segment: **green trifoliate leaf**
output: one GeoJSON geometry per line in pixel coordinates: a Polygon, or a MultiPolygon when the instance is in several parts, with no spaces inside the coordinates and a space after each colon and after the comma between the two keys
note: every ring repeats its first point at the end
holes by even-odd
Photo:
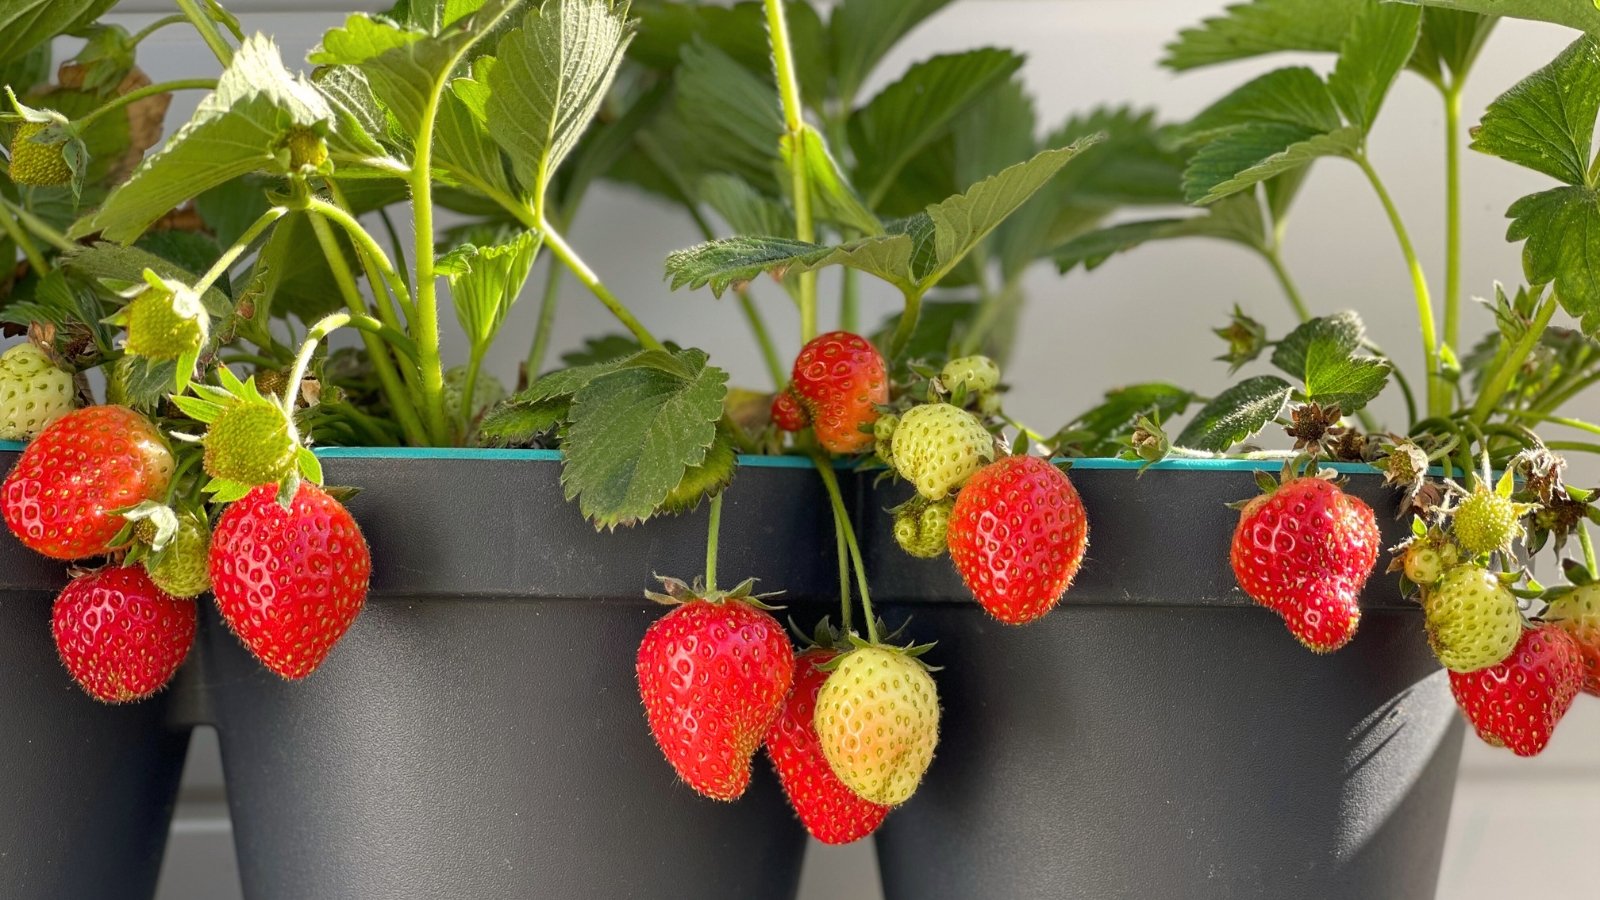
{"type": "Polygon", "coordinates": [[[1185,192],[1190,202],[1201,204],[1210,203],[1275,177],[1301,169],[1322,157],[1352,157],[1360,148],[1364,136],[1358,127],[1346,126],[1327,133],[1317,133],[1292,125],[1257,124],[1233,128],[1207,143],[1196,153],[1185,173],[1185,192]]]}
{"type": "Polygon", "coordinates": [[[1365,338],[1364,324],[1356,313],[1347,311],[1308,321],[1295,329],[1278,344],[1272,356],[1272,363],[1281,370],[1302,382],[1305,398],[1327,406],[1338,406],[1343,413],[1350,414],[1362,408],[1381,392],[1393,367],[1388,361],[1366,355],[1363,349],[1365,338]]]}
{"type": "Polygon", "coordinates": [[[1471,147],[1554,177],[1570,185],[1592,184],[1589,173],[1596,116],[1600,109],[1600,39],[1584,36],[1573,43],[1552,62],[1524,79],[1490,104],[1479,127],[1474,130],[1471,147]]]}
{"type": "Polygon", "coordinates": [[[1206,19],[1200,25],[1182,30],[1177,39],[1167,46],[1162,65],[1180,71],[1268,54],[1290,51],[1336,51],[1351,23],[1362,9],[1372,5],[1371,0],[1253,0],[1230,5],[1223,14],[1206,19]]]}
{"type": "Polygon", "coordinates": [[[513,398],[493,408],[486,414],[477,431],[477,439],[480,445],[487,447],[524,447],[531,446],[566,421],[570,408],[570,397],[534,401],[525,401],[513,398]]]}
{"type": "Polygon", "coordinates": [[[465,246],[449,253],[439,261],[439,268],[448,278],[458,319],[475,352],[481,353],[492,343],[512,305],[521,293],[542,240],[536,232],[523,231],[506,243],[487,247],[465,246]]]}
{"type": "Polygon", "coordinates": [[[1527,19],[1562,25],[1600,35],[1600,8],[1590,0],[1398,0],[1402,2],[1470,12],[1483,15],[1527,19]]]}
{"type": "Polygon", "coordinates": [[[1064,274],[1081,264],[1088,270],[1096,269],[1113,255],[1131,250],[1148,242],[1187,237],[1211,237],[1258,248],[1265,245],[1265,223],[1257,197],[1254,192],[1242,192],[1213,203],[1204,215],[1181,218],[1168,218],[1128,222],[1084,234],[1064,244],[1053,255],[1060,271],[1064,274]]]}
{"type": "Polygon", "coordinates": [[[284,142],[292,129],[325,127],[332,114],[325,100],[306,82],[290,74],[284,67],[277,48],[270,39],[257,35],[241,45],[214,92],[205,98],[189,121],[179,129],[160,151],[146,157],[125,183],[112,192],[98,212],[73,226],[74,236],[102,231],[107,239],[126,244],[138,237],[153,221],[190,198],[230,180],[257,171],[281,173],[289,171],[289,152],[284,142]]]}
{"type": "Polygon", "coordinates": [[[908,234],[889,234],[831,246],[783,238],[742,236],[708,242],[669,254],[666,265],[672,289],[709,287],[718,297],[728,288],[747,283],[764,272],[771,272],[780,277],[837,265],[855,268],[905,288],[913,288],[915,280],[912,274],[913,239],[908,234]]]}
{"type": "Polygon", "coordinates": [[[567,456],[562,478],[568,500],[577,499],[581,512],[601,529],[648,520],[690,470],[704,462],[715,438],[726,392],[726,373],[706,364],[705,354],[695,349],[678,352],[647,351],[633,357],[609,373],[588,382],[575,395],[562,448],[567,456]]]}
{"type": "Polygon", "coordinates": [[[822,219],[839,224],[868,235],[882,233],[883,225],[866,207],[853,187],[840,170],[821,133],[808,124],[804,124],[798,135],[784,135],[781,140],[781,150],[785,166],[789,166],[797,150],[807,172],[814,214],[822,219]]]}
{"type": "Polygon", "coordinates": [[[634,32],[627,18],[627,4],[603,0],[549,0],[530,12],[518,27],[505,34],[495,46],[495,61],[483,80],[489,90],[484,108],[489,133],[511,158],[521,178],[537,198],[542,196],[551,178],[578,141],[599,108],[634,32]]]}
{"type": "Polygon", "coordinates": [[[792,214],[781,202],[761,194],[736,176],[721,174],[707,176],[698,183],[694,192],[697,200],[710,208],[727,223],[735,234],[764,235],[792,233],[794,229],[792,214]]]}
{"type": "Polygon", "coordinates": [[[829,21],[829,31],[832,66],[838,95],[848,100],[854,98],[869,75],[891,48],[915,26],[948,4],[951,0],[844,0],[834,8],[829,21]]]}
{"type": "Polygon", "coordinates": [[[936,56],[915,65],[849,118],[850,142],[858,162],[854,181],[862,187],[870,204],[876,206],[892,186],[903,167],[950,127],[952,120],[991,89],[1006,82],[1021,66],[1022,57],[1009,51],[987,48],[956,54],[936,56]]]}
{"type": "Polygon", "coordinates": [[[1313,319],[1297,327],[1278,343],[1271,357],[1272,364],[1293,378],[1302,378],[1306,372],[1310,348],[1315,343],[1322,342],[1330,344],[1342,352],[1352,354],[1362,347],[1365,337],[1365,325],[1357,314],[1351,310],[1313,319]]]}
{"type": "MultiPolygon", "coordinates": [[[[115,4],[115,0],[10,0],[0,5],[0,61],[17,59],[56,36],[74,30],[93,21],[115,4]]],[[[17,85],[25,89],[31,85],[17,85]]]]}
{"type": "Polygon", "coordinates": [[[1421,36],[1410,63],[1410,68],[1437,85],[1461,81],[1472,67],[1488,37],[1499,20],[1495,17],[1464,11],[1439,8],[1426,8],[1423,12],[1421,36]]]}
{"type": "Polygon", "coordinates": [[[1394,81],[1411,57],[1419,38],[1421,12],[1417,8],[1391,3],[1373,3],[1361,10],[1341,44],[1339,59],[1327,82],[1329,91],[1349,122],[1365,132],[1370,131],[1383,101],[1394,81]]]}
{"type": "Polygon", "coordinates": [[[1523,264],[1528,281],[1535,286],[1553,284],[1562,307],[1580,321],[1584,331],[1592,337],[1600,332],[1600,189],[1578,186],[1566,186],[1524,197],[1513,204],[1508,213],[1513,220],[1507,235],[1509,241],[1526,241],[1523,251],[1523,264]]]}
{"type": "Polygon", "coordinates": [[[1292,385],[1277,376],[1265,375],[1251,378],[1225,390],[1201,409],[1174,441],[1175,445],[1203,451],[1223,452],[1256,434],[1280,414],[1293,393],[1292,385]]]}
{"type": "Polygon", "coordinates": [[[1185,140],[1203,140],[1236,127],[1257,124],[1291,126],[1309,133],[1334,131],[1343,124],[1333,97],[1321,77],[1309,68],[1289,67],[1268,72],[1240,86],[1198,114],[1181,129],[1185,140]]]}

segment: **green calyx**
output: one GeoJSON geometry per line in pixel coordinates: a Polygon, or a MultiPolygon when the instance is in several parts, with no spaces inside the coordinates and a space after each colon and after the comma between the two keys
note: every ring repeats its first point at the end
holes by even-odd
{"type": "Polygon", "coordinates": [[[247,401],[229,407],[221,412],[211,424],[204,438],[204,469],[211,477],[250,486],[281,482],[295,470],[298,447],[291,425],[283,409],[272,403],[247,401]]]}
{"type": "MultiPolygon", "coordinates": [[[[161,550],[152,552],[144,558],[143,563],[152,581],[163,590],[176,597],[193,597],[209,589],[208,558],[210,539],[210,529],[194,515],[179,515],[177,529],[161,550]]],[[[145,522],[135,529],[136,537],[141,536],[145,522]]]]}

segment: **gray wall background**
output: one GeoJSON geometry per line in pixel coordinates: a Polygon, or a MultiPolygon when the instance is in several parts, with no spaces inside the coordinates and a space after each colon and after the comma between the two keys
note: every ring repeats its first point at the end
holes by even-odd
{"type": "MultiPolygon", "coordinates": [[[[1225,383],[1209,333],[1236,301],[1279,332],[1293,321],[1267,271],[1247,253],[1213,242],[1162,245],[1065,279],[1042,267],[1029,278],[1031,300],[1008,379],[1025,386],[1008,405],[1042,431],[1054,429],[1114,384],[1160,376],[1210,391],[1225,383]]],[[[924,25],[878,75],[881,83],[915,57],[993,43],[1027,51],[1026,75],[1047,124],[1102,100],[1157,105],[1171,118],[1183,117],[1268,64],[1245,63],[1176,78],[1155,66],[1162,46],[1176,28],[1222,9],[1223,0],[964,0],[924,25]]],[[[1544,757],[1526,762],[1468,740],[1439,897],[1454,900],[1488,900],[1508,896],[1595,897],[1593,835],[1600,832],[1600,702],[1583,697],[1544,757]]],[[[1315,310],[1361,309],[1377,339],[1406,362],[1416,359],[1412,304],[1403,264],[1380,208],[1354,166],[1333,162],[1320,164],[1301,199],[1286,255],[1315,310]]],[[[676,215],[626,192],[602,191],[584,210],[571,237],[602,276],[658,335],[709,348],[737,382],[765,388],[759,361],[735,312],[706,294],[668,294],[659,265],[666,252],[695,241],[695,233],[676,215]]],[[[1373,138],[1373,153],[1433,274],[1436,293],[1442,285],[1441,110],[1432,89],[1410,76],[1401,80],[1373,138]]],[[[236,896],[231,844],[214,741],[204,732],[196,740],[160,900],[230,900],[236,896]]],[[[1504,211],[1512,199],[1542,186],[1538,177],[1469,152],[1466,156],[1465,285],[1476,296],[1521,277],[1516,250],[1504,243],[1504,211]]],[[[1508,22],[1499,29],[1466,97],[1469,123],[1489,99],[1556,52],[1571,35],[1551,27],[1508,22]]],[[[340,16],[338,0],[231,0],[248,29],[275,34],[292,63],[340,16]]],[[[867,848],[816,849],[807,862],[805,900],[876,900],[874,862],[867,848]]],[[[153,37],[141,59],[157,80],[207,70],[208,55],[180,28],[153,37]]],[[[555,337],[556,350],[614,328],[598,305],[569,281],[555,337]]],[[[529,298],[514,311],[492,368],[509,381],[531,335],[535,301],[529,298]]],[[[798,348],[788,302],[769,291],[762,299],[787,354],[798,348]]],[[[163,0],[136,0],[123,6],[129,26],[171,9],[163,0]]],[[[1475,308],[1466,315],[1467,334],[1490,328],[1489,315],[1475,308]]],[[[875,296],[867,309],[889,313],[892,298],[875,296]]],[[[1593,392],[1577,404],[1593,417],[1600,404],[1593,392]]],[[[1579,472],[1592,482],[1600,467],[1588,463],[1579,472]]],[[[174,104],[175,117],[192,108],[192,99],[174,104]]]]}

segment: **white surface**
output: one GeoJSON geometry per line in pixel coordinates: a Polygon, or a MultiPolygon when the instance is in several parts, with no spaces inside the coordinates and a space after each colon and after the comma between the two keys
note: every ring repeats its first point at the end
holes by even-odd
{"type": "MultiPolygon", "coordinates": [[[[1027,386],[1012,401],[1013,410],[1042,429],[1053,429],[1114,384],[1160,376],[1210,391],[1225,382],[1209,332],[1236,302],[1280,331],[1292,320],[1268,273],[1252,256],[1223,244],[1188,242],[1152,247],[1065,280],[1043,266],[1030,277],[1031,302],[1008,380],[1027,386]]],[[[913,36],[914,51],[889,62],[888,72],[917,56],[989,43],[1019,47],[1031,55],[1024,74],[1040,97],[1041,119],[1048,124],[1097,101],[1159,104],[1169,117],[1182,117],[1268,64],[1247,63],[1176,77],[1154,65],[1174,29],[1222,7],[1218,0],[968,0],[946,11],[913,36]]],[[[1582,697],[1545,757],[1524,762],[1469,741],[1439,897],[1449,900],[1502,900],[1506,897],[1596,898],[1593,840],[1600,822],[1600,701],[1582,697]]],[[[1416,370],[1412,303],[1403,264],[1378,205],[1353,165],[1325,161],[1305,188],[1289,238],[1287,257],[1315,310],[1359,307],[1377,339],[1416,370]]],[[[661,281],[661,258],[696,237],[678,215],[621,192],[607,191],[587,205],[571,238],[608,282],[661,336],[706,347],[740,382],[764,387],[758,359],[734,311],[704,293],[670,295],[661,281]]],[[[1373,138],[1373,153],[1433,274],[1435,292],[1442,291],[1441,111],[1435,94],[1416,78],[1402,78],[1373,138]]],[[[1504,242],[1504,210],[1514,198],[1545,185],[1541,178],[1468,152],[1465,233],[1467,290],[1485,295],[1495,279],[1518,280],[1517,250],[1504,242]]],[[[213,762],[200,774],[175,833],[161,900],[230,900],[235,896],[213,762]]],[[[1553,27],[1509,23],[1498,31],[1466,97],[1469,123],[1489,99],[1556,52],[1569,35],[1553,27]]],[[[862,847],[817,852],[808,859],[804,900],[873,900],[874,861],[862,847]]],[[[276,33],[289,55],[303,52],[337,16],[330,14],[246,15],[246,27],[276,33]]],[[[555,347],[574,345],[583,335],[617,330],[598,307],[568,280],[555,347]]],[[[158,79],[191,73],[205,52],[171,28],[155,38],[144,63],[158,79]]],[[[769,292],[762,298],[787,353],[797,348],[787,303],[769,292]]],[[[320,0],[264,0],[229,4],[236,9],[331,7],[320,0]]],[[[528,299],[513,313],[506,335],[530,335],[535,301],[528,299]]],[[[509,379],[526,347],[508,340],[492,362],[509,379]]],[[[1472,309],[1464,333],[1475,336],[1490,326],[1488,315],[1472,309]]],[[[197,762],[215,752],[209,739],[197,743],[197,762]]],[[[1583,405],[1599,410],[1592,393],[1583,405]]],[[[152,0],[142,8],[168,9],[152,0]]]]}

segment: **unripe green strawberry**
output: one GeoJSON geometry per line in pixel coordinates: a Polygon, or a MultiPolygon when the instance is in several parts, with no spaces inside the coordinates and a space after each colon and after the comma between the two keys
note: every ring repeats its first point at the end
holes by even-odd
{"type": "Polygon", "coordinates": [[[245,401],[228,407],[211,424],[204,438],[204,470],[213,477],[252,486],[279,482],[290,474],[295,465],[298,448],[285,412],[273,403],[245,401]]]}
{"type": "Polygon", "coordinates": [[[874,425],[875,453],[886,463],[892,465],[892,442],[894,434],[898,427],[900,420],[899,416],[891,413],[887,413],[880,416],[874,425]]]}
{"type": "Polygon", "coordinates": [[[1507,496],[1486,488],[1481,484],[1461,502],[1453,514],[1453,534],[1459,545],[1471,557],[1507,548],[1520,532],[1520,508],[1507,496]]]}
{"type": "Polygon", "coordinates": [[[72,178],[72,171],[63,154],[63,144],[52,144],[40,143],[33,139],[50,126],[47,122],[24,121],[17,126],[10,148],[10,178],[15,184],[31,186],[61,186],[69,183],[72,178]]]}
{"type": "Polygon", "coordinates": [[[1406,549],[1403,559],[1403,570],[1407,578],[1415,584],[1426,587],[1430,587],[1437,583],[1446,570],[1456,565],[1459,555],[1454,545],[1446,542],[1441,545],[1431,540],[1415,542],[1406,549]]]}
{"type": "Polygon", "coordinates": [[[12,347],[0,356],[0,440],[31,440],[57,419],[74,408],[73,375],[53,365],[39,348],[29,342],[12,347]]]}
{"type": "Polygon", "coordinates": [[[1545,618],[1559,626],[1577,640],[1584,665],[1583,691],[1600,697],[1600,582],[1577,588],[1552,602],[1545,618]]]}
{"type": "Polygon", "coordinates": [[[815,726],[824,755],[838,778],[861,798],[890,807],[911,798],[933,758],[937,743],[940,712],[936,687],[926,667],[898,647],[868,646],[850,651],[841,658],[816,697],[815,726]]]}
{"type": "MultiPolygon", "coordinates": [[[[194,597],[209,589],[208,557],[210,541],[210,528],[196,516],[185,514],[178,518],[178,529],[163,549],[144,558],[143,562],[152,582],[173,597],[194,597]]],[[[147,520],[139,523],[135,530],[135,535],[144,538],[141,532],[154,529],[153,525],[147,520]]]]}
{"type": "Polygon", "coordinates": [[[328,150],[324,139],[312,129],[301,126],[292,128],[284,140],[284,144],[290,152],[290,169],[297,170],[305,166],[320,168],[328,159],[328,150]]]}
{"type": "Polygon", "coordinates": [[[126,349],[129,354],[153,360],[177,360],[200,349],[207,337],[206,314],[197,297],[186,289],[174,290],[174,286],[154,277],[145,288],[131,298],[118,318],[127,330],[126,349]]]}
{"type": "Polygon", "coordinates": [[[992,391],[1000,384],[1000,369],[993,360],[984,356],[974,355],[953,359],[947,362],[941,373],[940,379],[946,389],[953,393],[959,388],[964,387],[969,394],[979,394],[992,391]]]}
{"type": "Polygon", "coordinates": [[[896,541],[905,552],[912,556],[920,558],[936,558],[947,551],[947,535],[954,498],[948,498],[925,505],[909,504],[896,514],[893,531],[896,541]]]}
{"type": "Polygon", "coordinates": [[[1471,672],[1501,663],[1512,651],[1523,632],[1523,619],[1514,594],[1503,584],[1497,575],[1480,566],[1467,564],[1449,570],[1423,600],[1430,645],[1442,665],[1455,672],[1471,672]]]}
{"type": "Polygon", "coordinates": [[[1001,413],[1003,406],[1003,398],[999,391],[981,391],[978,396],[978,411],[985,416],[996,416],[1001,413]]]}
{"type": "Polygon", "coordinates": [[[986,463],[994,460],[994,439],[975,416],[959,407],[944,403],[933,403],[914,407],[903,415],[894,433],[891,447],[896,471],[914,485],[922,496],[930,500],[939,500],[960,487],[986,463]]]}

